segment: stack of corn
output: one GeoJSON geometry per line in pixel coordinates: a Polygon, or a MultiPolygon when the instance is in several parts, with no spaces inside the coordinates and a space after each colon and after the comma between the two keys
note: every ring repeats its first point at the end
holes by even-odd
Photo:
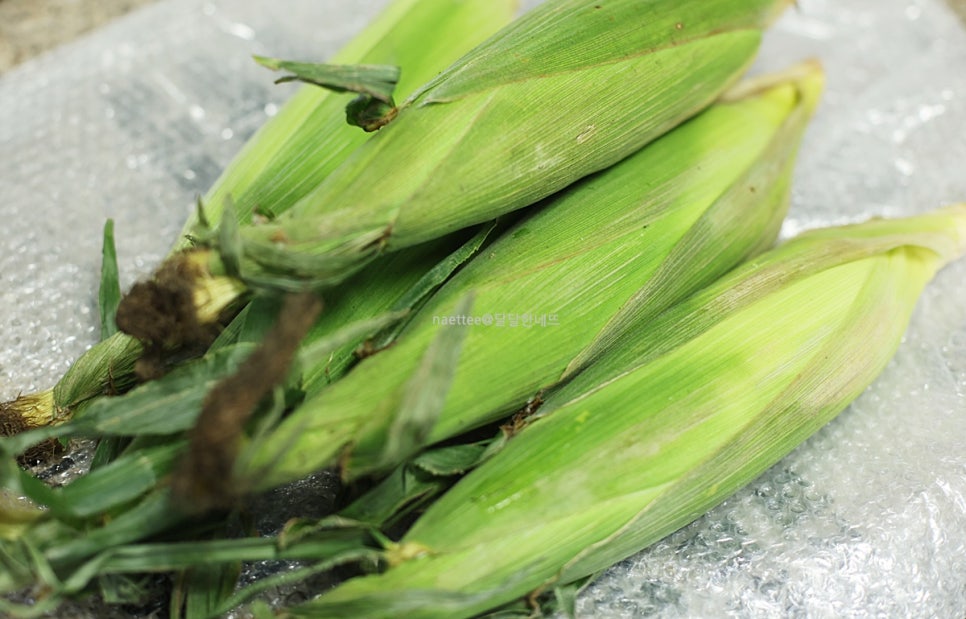
{"type": "Polygon", "coordinates": [[[921,290],[939,268],[966,252],[966,204],[905,220],[879,221],[811,232],[755,259],[655,319],[631,324],[635,336],[614,345],[586,370],[548,396],[536,420],[497,454],[440,498],[386,554],[386,573],[352,580],[291,613],[297,617],[469,617],[509,602],[593,575],[691,521],[768,468],[848,405],[880,372],[897,348],[921,290]]]}
{"type": "MultiPolygon", "coordinates": [[[[176,569],[247,559],[295,557],[331,566],[339,555],[378,563],[380,574],[357,577],[286,614],[323,617],[471,617],[581,581],[690,521],[760,473],[838,413],[874,379],[894,352],[920,291],[937,270],[966,251],[966,205],[917,217],[810,232],[769,252],[787,208],[795,152],[821,91],[822,72],[814,63],[733,86],[754,56],[763,29],[789,3],[785,0],[548,0],[435,77],[391,113],[374,137],[337,137],[331,156],[300,159],[316,136],[299,131],[343,116],[328,96],[305,90],[213,189],[202,216],[186,228],[203,246],[178,255],[120,308],[121,323],[152,346],[173,344],[132,326],[175,294],[204,299],[193,283],[224,285],[214,310],[254,289],[262,292],[219,339],[266,339],[236,374],[217,385],[202,406],[195,387],[181,385],[192,369],[134,390],[118,407],[156,388],[178,412],[153,423],[93,415],[39,436],[81,436],[96,430],[137,438],[111,471],[102,470],[92,488],[131,472],[109,500],[86,495],[78,506],[36,485],[27,476],[1,471],[34,499],[47,500],[58,523],[40,511],[0,509],[0,532],[27,542],[6,554],[10,583],[21,584],[30,561],[52,586],[74,594],[95,577],[134,571],[176,569]],[[266,489],[336,464],[347,482],[402,470],[433,445],[467,447],[465,432],[505,421],[520,411],[481,457],[450,471],[469,472],[432,505],[398,541],[389,541],[375,521],[353,522],[360,508],[306,528],[323,541],[299,546],[297,535],[282,535],[271,549],[256,540],[226,541],[209,556],[175,545],[127,546],[183,524],[185,501],[230,508],[247,492],[266,489]],[[329,305],[289,372],[294,343],[288,328],[307,317],[267,329],[282,291],[323,289],[329,305]],[[346,374],[345,344],[419,306],[391,349],[377,350],[346,374]],[[538,203],[474,257],[493,227],[471,238],[466,228],[538,203]],[[174,467],[197,407],[201,410],[180,469],[174,467]],[[201,451],[218,443],[205,457],[222,476],[193,468],[201,451]],[[214,484],[225,486],[215,501],[191,495],[214,484]],[[540,325],[499,326],[521,312],[540,325]],[[237,205],[231,217],[220,211],[229,192],[237,205]],[[82,539],[56,545],[77,526],[82,539]],[[234,384],[250,402],[225,396],[234,384]],[[255,210],[270,220],[250,226],[255,210]]],[[[432,0],[400,0],[368,36],[382,42],[402,14],[452,15],[432,0]]],[[[128,364],[133,344],[119,336],[84,384],[98,384],[120,347],[128,364]]],[[[371,503],[393,504],[397,496],[377,484],[371,503]]],[[[464,25],[485,3],[458,3],[464,25]]],[[[342,61],[372,59],[357,45],[342,61]]],[[[30,437],[0,445],[28,445],[30,437]]]]}
{"type": "Polygon", "coordinates": [[[437,292],[415,316],[394,347],[362,361],[351,373],[330,386],[308,386],[317,392],[245,455],[248,483],[239,478],[239,487],[268,487],[339,462],[347,479],[391,468],[425,446],[499,420],[521,408],[558,380],[580,352],[624,337],[622,322],[653,316],[773,243],[787,208],[791,174],[798,143],[821,91],[822,73],[816,65],[804,65],[782,75],[763,78],[615,166],[567,190],[512,227],[437,292]],[[419,413],[409,396],[435,340],[456,327],[440,327],[442,320],[465,318],[458,307],[472,296],[472,315],[491,322],[468,327],[444,400],[436,411],[419,413]],[[506,313],[526,307],[542,325],[508,325],[506,313]],[[399,445],[401,426],[414,435],[410,445],[399,445]]]}

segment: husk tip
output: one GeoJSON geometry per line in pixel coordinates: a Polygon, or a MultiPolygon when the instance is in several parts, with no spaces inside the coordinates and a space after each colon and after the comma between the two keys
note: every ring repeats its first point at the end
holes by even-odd
{"type": "Polygon", "coordinates": [[[966,255],[966,202],[962,202],[946,206],[940,209],[940,212],[949,217],[953,226],[956,239],[956,245],[954,255],[950,257],[950,261],[954,260],[966,255]]]}
{"type": "Polygon", "coordinates": [[[809,116],[813,114],[818,105],[825,88],[825,71],[820,61],[816,59],[810,59],[798,63],[780,71],[755,76],[744,80],[731,88],[720,97],[721,102],[732,102],[759,95],[776,88],[784,88],[793,89],[792,97],[800,103],[809,116]]]}
{"type": "Polygon", "coordinates": [[[799,4],[798,0],[778,0],[773,3],[769,11],[766,15],[764,22],[767,27],[775,23],[791,6],[795,6],[797,10],[801,8],[799,4]]]}
{"type": "Polygon", "coordinates": [[[280,60],[276,58],[269,57],[258,55],[252,55],[253,60],[258,64],[264,67],[277,72],[280,68],[280,60]]]}
{"type": "Polygon", "coordinates": [[[792,70],[796,74],[795,82],[797,86],[799,95],[809,115],[813,114],[818,106],[826,85],[826,75],[821,62],[817,59],[813,58],[796,65],[792,70]]]}

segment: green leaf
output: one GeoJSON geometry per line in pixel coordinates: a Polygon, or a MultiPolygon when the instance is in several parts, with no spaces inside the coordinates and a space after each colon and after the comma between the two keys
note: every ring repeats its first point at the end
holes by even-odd
{"type": "MultiPolygon", "coordinates": [[[[393,305],[392,309],[398,311],[406,310],[412,313],[455,272],[464,264],[478,253],[480,249],[496,228],[496,221],[485,225],[471,238],[437,264],[421,278],[393,305]]],[[[377,350],[385,348],[392,344],[406,325],[407,321],[400,322],[382,331],[372,338],[372,347],[377,350]]]]}
{"type": "Polygon", "coordinates": [[[101,340],[106,339],[118,331],[115,321],[115,316],[121,297],[121,293],[114,235],[114,223],[112,219],[108,219],[105,223],[103,231],[102,260],[98,302],[101,324],[101,340]]]}
{"type": "Polygon", "coordinates": [[[381,527],[388,527],[427,500],[439,494],[451,485],[452,481],[441,477],[432,475],[408,465],[402,465],[397,467],[377,485],[339,512],[340,516],[381,527]]]}
{"type": "MultiPolygon", "coordinates": [[[[135,541],[145,539],[186,522],[186,517],[171,508],[167,489],[157,489],[131,508],[123,512],[99,527],[87,531],[82,535],[70,540],[55,540],[43,550],[47,560],[56,565],[74,565],[107,550],[129,544],[135,541]]],[[[98,562],[91,571],[80,573],[77,569],[71,577],[77,579],[76,588],[82,587],[84,579],[103,573],[98,562]]]]}
{"type": "Polygon", "coordinates": [[[305,539],[281,549],[276,538],[249,538],[120,545],[107,551],[99,568],[102,573],[162,572],[190,568],[200,565],[213,565],[246,561],[290,560],[320,561],[331,565],[355,560],[365,556],[371,556],[376,552],[368,543],[368,537],[359,530],[328,530],[322,534],[305,539]]]}
{"type": "MultiPolygon", "coordinates": [[[[468,329],[463,325],[442,328],[430,345],[413,374],[405,384],[401,400],[389,427],[389,431],[382,457],[382,465],[404,461],[411,454],[422,448],[440,416],[449,388],[452,383],[464,338],[468,329]]],[[[470,292],[455,307],[456,315],[468,316],[475,298],[470,292]]]]}
{"type": "MultiPolygon", "coordinates": [[[[467,616],[464,609],[485,607],[492,594],[488,591],[474,593],[425,588],[407,590],[402,594],[393,590],[371,591],[365,598],[349,599],[333,599],[328,595],[305,604],[287,609],[287,616],[312,618],[353,617],[366,617],[370,619],[390,619],[408,616],[418,612],[416,616],[438,619],[467,616]]],[[[345,585],[334,590],[341,593],[345,585]]]]}
{"type": "Polygon", "coordinates": [[[553,588],[553,609],[560,613],[564,614],[568,619],[577,619],[576,606],[577,597],[581,592],[594,578],[593,576],[566,584],[558,585],[553,588]]]}
{"type": "Polygon", "coordinates": [[[226,196],[222,220],[218,228],[218,247],[221,260],[226,273],[231,276],[238,276],[243,253],[242,242],[239,230],[239,222],[235,210],[234,204],[230,196],[226,196]]]}
{"type": "Polygon", "coordinates": [[[234,593],[241,571],[242,561],[232,561],[217,565],[200,565],[184,571],[179,579],[186,584],[186,597],[184,607],[184,619],[205,619],[212,616],[234,593]]]}
{"type": "Polygon", "coordinates": [[[331,334],[317,339],[299,352],[299,362],[304,367],[314,367],[326,364],[330,356],[334,351],[348,343],[356,341],[368,334],[379,330],[402,319],[408,313],[405,311],[390,311],[374,317],[350,323],[331,334]]]}
{"type": "Polygon", "coordinates": [[[343,65],[290,61],[255,55],[254,59],[259,64],[274,71],[286,71],[291,74],[277,79],[276,83],[298,81],[314,85],[337,92],[349,92],[367,95],[383,103],[392,104],[392,96],[400,76],[400,68],[396,66],[367,64],[343,65]]]}
{"type": "Polygon", "coordinates": [[[154,488],[163,476],[168,474],[184,449],[185,443],[182,439],[145,449],[123,456],[53,492],[60,497],[60,504],[72,517],[83,518],[106,512],[138,497],[154,488]]]}
{"type": "Polygon", "coordinates": [[[266,602],[262,600],[257,600],[250,605],[249,610],[251,612],[254,619],[277,619],[277,616],[273,608],[266,602]]]}
{"type": "Polygon", "coordinates": [[[367,131],[375,131],[395,118],[396,109],[392,96],[400,75],[400,69],[394,66],[384,65],[342,65],[320,64],[279,60],[279,59],[255,56],[255,60],[261,65],[274,70],[285,70],[293,74],[277,79],[276,83],[299,81],[337,92],[358,92],[360,94],[346,105],[346,119],[348,124],[360,127],[367,131]]]}
{"type": "Polygon", "coordinates": [[[339,379],[362,358],[378,353],[391,344],[408,322],[410,316],[483,242],[483,230],[473,235],[462,231],[443,239],[381,257],[340,286],[325,295],[325,311],[302,345],[308,350],[317,339],[324,337],[350,323],[390,311],[409,312],[401,319],[379,330],[364,334],[332,353],[330,359],[324,363],[303,366],[303,387],[308,398],[339,379]]]}
{"type": "MultiPolygon", "coordinates": [[[[367,562],[375,562],[381,556],[379,552],[371,549],[362,549],[345,552],[310,566],[291,570],[261,579],[250,585],[239,590],[225,600],[223,604],[210,615],[211,619],[222,616],[229,611],[243,604],[262,592],[271,590],[277,587],[292,586],[318,574],[330,571],[334,568],[344,564],[367,562]]],[[[259,614],[258,606],[253,606],[252,610],[254,615],[259,618],[273,619],[278,616],[271,610],[263,614],[259,614]]]]}
{"type": "Polygon", "coordinates": [[[157,480],[157,474],[144,466],[128,466],[132,463],[124,462],[117,466],[106,466],[64,488],[53,488],[15,465],[12,460],[8,460],[3,473],[5,487],[19,492],[37,504],[46,508],[49,512],[62,521],[75,524],[81,519],[96,514],[113,506],[131,500],[151,489],[157,480]]]}
{"type": "Polygon", "coordinates": [[[212,353],[218,350],[235,344],[241,341],[240,335],[249,314],[252,310],[253,299],[241,309],[229,323],[221,331],[209,347],[208,352],[212,353]]]}
{"type": "Polygon", "coordinates": [[[106,437],[99,440],[91,461],[91,469],[92,471],[100,468],[115,460],[120,454],[128,443],[127,439],[123,437],[106,437]]]}
{"type": "Polygon", "coordinates": [[[118,435],[131,436],[169,434],[183,431],[192,427],[200,410],[202,401],[212,386],[225,377],[234,373],[238,366],[253,351],[254,345],[244,343],[217,351],[213,354],[180,366],[161,379],[147,383],[122,396],[98,400],[70,422],[62,426],[64,435],[118,435]]]}
{"type": "Polygon", "coordinates": [[[412,465],[435,476],[452,476],[462,474],[476,467],[486,453],[491,442],[486,441],[477,443],[447,446],[426,451],[416,456],[412,461],[412,465]]]}

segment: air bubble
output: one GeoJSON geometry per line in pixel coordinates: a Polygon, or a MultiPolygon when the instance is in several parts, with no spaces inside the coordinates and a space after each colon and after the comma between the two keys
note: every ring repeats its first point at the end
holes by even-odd
{"type": "Polygon", "coordinates": [[[935,105],[924,105],[919,108],[918,114],[919,120],[923,122],[923,123],[928,122],[933,119],[940,116],[946,112],[946,107],[940,103],[935,105]]]}
{"type": "Polygon", "coordinates": [[[901,173],[906,176],[910,176],[914,173],[915,169],[914,165],[906,159],[899,158],[894,161],[895,168],[901,173]]]}

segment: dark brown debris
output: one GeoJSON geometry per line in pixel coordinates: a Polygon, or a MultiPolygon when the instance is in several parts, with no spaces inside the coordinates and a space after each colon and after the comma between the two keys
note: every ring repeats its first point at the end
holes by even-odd
{"type": "Polygon", "coordinates": [[[499,427],[508,439],[513,437],[525,428],[530,423],[530,419],[543,403],[542,397],[539,393],[529,401],[504,424],[499,427]]]}
{"type": "Polygon", "coordinates": [[[189,435],[189,448],[172,480],[173,496],[188,510],[195,512],[232,507],[239,497],[240,491],[231,485],[232,472],[244,427],[260,402],[285,379],[299,345],[322,309],[322,302],[312,293],[291,294],[286,298],[276,323],[259,346],[234,374],[218,383],[206,397],[198,421],[189,435]]]}
{"type": "Polygon", "coordinates": [[[169,351],[192,351],[203,352],[217,335],[218,329],[215,324],[204,324],[199,320],[194,301],[194,289],[204,274],[197,262],[191,261],[191,250],[167,259],[151,280],[136,283],[121,301],[116,314],[116,322],[119,329],[144,343],[144,354],[135,367],[135,372],[140,380],[144,381],[156,378],[163,374],[164,360],[169,351]]]}

